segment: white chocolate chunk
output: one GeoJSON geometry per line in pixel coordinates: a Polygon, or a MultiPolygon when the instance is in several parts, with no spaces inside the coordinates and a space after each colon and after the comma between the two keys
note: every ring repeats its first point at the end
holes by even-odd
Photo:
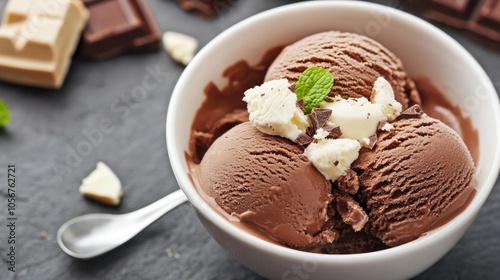
{"type": "Polygon", "coordinates": [[[319,172],[323,174],[326,179],[334,181],[344,174],[350,167],[352,163],[358,158],[361,147],[360,143],[358,141],[350,139],[324,139],[310,144],[304,151],[305,156],[309,159],[319,172]]]}
{"type": "Polygon", "coordinates": [[[197,50],[198,46],[198,42],[195,38],[181,33],[173,32],[164,32],[162,39],[164,47],[168,54],[176,61],[185,65],[189,63],[194,56],[197,50]]]}
{"type": "Polygon", "coordinates": [[[121,183],[119,179],[115,174],[107,165],[102,162],[98,162],[95,170],[90,173],[87,177],[83,179],[82,184],[79,189],[80,193],[87,197],[106,204],[113,205],[119,205],[123,193],[121,183]]]}
{"type": "Polygon", "coordinates": [[[380,121],[384,121],[386,119],[378,105],[370,103],[369,99],[363,98],[354,98],[344,99],[331,103],[324,102],[322,107],[332,110],[332,114],[329,119],[329,121],[337,125],[339,125],[342,131],[342,138],[357,140],[364,144],[364,139],[369,137],[376,133],[377,127],[380,121]]]}
{"type": "Polygon", "coordinates": [[[326,139],[329,134],[330,133],[322,128],[318,128],[320,129],[317,129],[314,136],[312,137],[317,140],[321,140],[326,139]]]}
{"type": "MultiPolygon", "coordinates": [[[[394,127],[386,121],[392,121],[401,113],[402,105],[396,100],[390,84],[384,78],[380,77],[375,81],[370,101],[366,97],[344,99],[338,96],[333,98],[332,102],[321,102],[320,107],[332,110],[327,126],[339,126],[342,132],[341,139],[328,139],[329,132],[322,128],[318,128],[313,136],[314,141],[304,150],[304,154],[308,159],[325,178],[332,181],[336,180],[346,172],[354,161],[358,158],[361,147],[370,147],[372,136],[377,134],[377,129],[381,123],[385,123],[380,129],[388,131],[394,127]]],[[[250,120],[257,129],[266,134],[280,136],[295,141],[297,137],[305,132],[310,122],[309,118],[298,108],[296,95],[290,89],[290,85],[287,79],[280,79],[267,82],[246,91],[243,99],[247,104],[250,120]]]]}
{"type": "MultiPolygon", "coordinates": [[[[380,122],[393,121],[401,112],[402,106],[395,98],[391,85],[384,78],[380,77],[375,81],[370,101],[364,97],[358,98],[350,98],[346,99],[340,98],[333,102],[323,102],[320,107],[331,109],[332,113],[329,119],[329,124],[339,125],[343,133],[341,138],[353,139],[359,141],[363,147],[368,147],[370,142],[368,138],[377,132],[377,128],[380,122]]],[[[388,125],[385,129],[391,129],[388,125]]]]}
{"type": "Polygon", "coordinates": [[[390,123],[385,123],[381,128],[382,131],[389,131],[393,129],[395,127],[390,123]]]}
{"type": "Polygon", "coordinates": [[[372,94],[370,98],[371,102],[379,105],[383,114],[387,119],[389,121],[393,121],[401,113],[402,109],[402,105],[395,100],[395,96],[392,88],[388,81],[382,77],[378,77],[373,86],[372,94]]]}
{"type": "Polygon", "coordinates": [[[243,100],[247,103],[247,107],[249,114],[249,118],[253,125],[262,132],[271,135],[277,135],[295,141],[298,136],[303,133],[309,124],[308,119],[302,111],[296,106],[297,100],[296,95],[289,89],[290,85],[287,79],[280,79],[267,82],[246,91],[243,100]]]}

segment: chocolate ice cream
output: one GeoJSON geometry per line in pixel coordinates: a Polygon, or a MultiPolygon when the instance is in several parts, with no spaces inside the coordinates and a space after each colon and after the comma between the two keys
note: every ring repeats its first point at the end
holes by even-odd
{"type": "Polygon", "coordinates": [[[266,52],[265,54],[257,65],[250,65],[245,61],[240,61],[232,65],[225,70],[223,74],[229,81],[227,86],[220,88],[213,82],[206,85],[205,90],[206,99],[198,110],[192,125],[192,136],[189,143],[192,159],[195,163],[199,163],[212,142],[235,125],[249,120],[245,102],[242,100],[244,91],[261,83],[268,68],[282,49],[282,47],[275,47],[266,52]]]}
{"type": "Polygon", "coordinates": [[[284,138],[267,135],[259,131],[248,121],[233,128],[215,141],[203,158],[200,165],[200,173],[201,185],[204,190],[224,211],[239,218],[240,222],[257,229],[272,239],[290,247],[311,250],[332,242],[334,238],[334,232],[324,227],[328,220],[327,208],[332,199],[330,182],[323,177],[308,160],[299,146],[284,138]]]}
{"type": "Polygon", "coordinates": [[[367,37],[352,33],[332,31],[315,34],[304,38],[284,48],[283,50],[270,67],[264,81],[286,78],[292,83],[296,82],[301,73],[310,66],[320,66],[335,74],[335,85],[330,92],[330,96],[340,95],[345,98],[352,97],[356,98],[363,97],[369,98],[372,91],[373,84],[378,77],[383,77],[388,80],[394,90],[397,101],[401,103],[404,109],[414,104],[419,104],[420,100],[414,83],[407,75],[400,60],[391,52],[377,42],[367,37]]]}
{"type": "Polygon", "coordinates": [[[352,166],[358,175],[361,201],[366,207],[371,226],[371,233],[391,247],[416,239],[441,220],[446,220],[458,208],[464,205],[473,190],[474,165],[471,156],[464,143],[454,131],[443,123],[426,115],[397,120],[391,124],[395,127],[389,131],[378,134],[378,141],[373,149],[364,149],[352,166]]]}
{"type": "Polygon", "coordinates": [[[422,103],[415,84],[407,75],[399,59],[377,42],[360,35],[331,31],[309,36],[285,48],[271,65],[270,63],[280,49],[276,48],[268,53],[259,65],[252,67],[241,61],[228,68],[225,74],[230,80],[227,87],[220,90],[212,84],[206,87],[207,99],[197,113],[190,142],[190,167],[200,176],[192,176],[200,190],[212,197],[224,212],[238,218],[241,223],[288,247],[309,251],[334,254],[345,254],[370,252],[404,244],[447,222],[463,210],[475,193],[473,185],[475,169],[470,153],[460,137],[468,139],[467,144],[476,156],[477,134],[470,122],[442,93],[421,83],[422,103]],[[304,101],[289,97],[293,92],[300,75],[311,66],[319,66],[333,73],[335,77],[334,86],[318,109],[327,117],[320,122],[304,110],[304,101]],[[432,117],[441,117],[442,108],[450,113],[442,122],[432,117]],[[244,93],[250,115],[244,109],[242,100],[244,93]],[[268,82],[259,86],[259,78],[268,82]],[[445,124],[453,124],[454,130],[445,124]]]}

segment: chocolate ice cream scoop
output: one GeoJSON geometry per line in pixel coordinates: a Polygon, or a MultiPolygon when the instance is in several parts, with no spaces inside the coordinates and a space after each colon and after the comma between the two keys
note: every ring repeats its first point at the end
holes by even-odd
{"type": "Polygon", "coordinates": [[[304,38],[284,48],[268,70],[265,79],[267,81],[283,78],[287,79],[292,83],[296,82],[301,73],[310,66],[320,66],[327,69],[335,75],[335,84],[331,91],[330,96],[339,95],[345,98],[351,97],[356,98],[363,97],[370,98],[374,82],[379,77],[384,77],[392,85],[397,101],[401,103],[404,109],[414,104],[420,104],[419,96],[414,83],[407,75],[403,68],[402,62],[392,53],[379,43],[367,37],[352,33],[332,31],[315,34],[304,38]]]}
{"type": "Polygon", "coordinates": [[[301,147],[286,139],[261,133],[249,121],[236,126],[220,137],[213,143],[203,158],[200,165],[200,175],[201,185],[204,190],[224,211],[239,218],[241,222],[260,231],[276,241],[293,248],[306,249],[312,249],[333,241],[335,234],[330,230],[323,230],[328,220],[327,209],[329,204],[332,200],[331,185],[316,169],[303,154],[301,147]]]}
{"type": "Polygon", "coordinates": [[[391,124],[395,127],[388,132],[383,132],[378,135],[378,140],[373,150],[363,149],[352,167],[358,174],[361,194],[361,201],[365,203],[371,225],[371,233],[390,246],[396,246],[416,239],[436,225],[451,219],[455,211],[464,205],[473,190],[472,183],[475,170],[471,156],[464,143],[454,131],[443,123],[426,115],[418,116],[423,112],[416,110],[411,110],[414,106],[402,114],[397,121],[391,124]]]}

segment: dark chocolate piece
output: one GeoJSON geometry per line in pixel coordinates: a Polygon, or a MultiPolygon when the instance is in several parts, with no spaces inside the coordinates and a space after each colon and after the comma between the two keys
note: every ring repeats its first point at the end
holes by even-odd
{"type": "Polygon", "coordinates": [[[145,0],[83,0],[83,2],[90,12],[90,16],[88,24],[82,36],[80,52],[82,56],[95,60],[101,60],[110,58],[126,52],[135,51],[150,51],[160,49],[161,33],[145,0]]]}
{"type": "Polygon", "coordinates": [[[324,99],[325,102],[329,102],[330,103],[334,102],[334,99],[332,97],[328,96],[327,95],[324,99]]]}
{"type": "Polygon", "coordinates": [[[468,24],[467,28],[472,31],[482,35],[489,38],[500,42],[500,0],[483,0],[479,6],[476,10],[471,19],[472,19],[468,24]]]}
{"type": "Polygon", "coordinates": [[[346,171],[346,173],[338,178],[338,189],[346,193],[353,195],[357,193],[359,189],[359,179],[357,173],[351,169],[350,169],[346,171]]]}
{"type": "Polygon", "coordinates": [[[306,133],[308,136],[313,137],[315,135],[315,131],[312,125],[309,125],[306,129],[306,133]]]}
{"type": "Polygon", "coordinates": [[[397,120],[415,118],[419,118],[423,113],[423,112],[419,105],[414,105],[412,106],[401,113],[396,119],[397,120]]]}
{"type": "Polygon", "coordinates": [[[200,16],[204,17],[209,18],[213,17],[229,6],[231,6],[234,1],[228,0],[176,0],[181,8],[188,11],[193,11],[197,12],[200,16]]]}
{"type": "Polygon", "coordinates": [[[332,113],[333,112],[329,109],[319,108],[313,108],[311,114],[309,115],[314,131],[325,126],[328,120],[332,113]]]}
{"type": "Polygon", "coordinates": [[[326,126],[322,128],[330,134],[325,138],[330,139],[335,139],[339,138],[342,134],[342,132],[340,128],[340,126],[337,125],[333,126],[326,126]]]}
{"type": "Polygon", "coordinates": [[[314,139],[310,136],[306,134],[302,134],[298,136],[295,141],[296,143],[302,146],[306,146],[310,144],[313,140],[314,139]]]}
{"type": "Polygon", "coordinates": [[[350,196],[344,193],[339,192],[334,190],[333,195],[336,202],[336,209],[342,218],[343,222],[351,226],[354,231],[357,232],[361,230],[367,222],[369,218],[363,208],[350,196]]]}
{"type": "Polygon", "coordinates": [[[472,14],[478,0],[421,0],[417,1],[409,0],[404,0],[403,3],[408,7],[421,12],[423,16],[458,28],[465,28],[468,20],[472,14]]]}
{"type": "Polygon", "coordinates": [[[303,112],[306,113],[305,107],[304,104],[304,100],[302,99],[296,102],[296,106],[303,112]]]}
{"type": "Polygon", "coordinates": [[[373,134],[373,135],[369,137],[369,149],[372,150],[373,150],[373,148],[376,144],[378,140],[377,134],[373,134]]]}
{"type": "Polygon", "coordinates": [[[500,41],[500,0],[423,0],[419,1],[405,0],[402,2],[406,7],[420,12],[424,17],[444,23],[452,26],[458,28],[466,29],[494,40],[500,41]]]}

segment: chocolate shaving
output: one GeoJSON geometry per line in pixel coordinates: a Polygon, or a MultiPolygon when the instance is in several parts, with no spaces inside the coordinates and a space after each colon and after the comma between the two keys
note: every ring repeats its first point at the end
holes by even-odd
{"type": "Polygon", "coordinates": [[[314,139],[310,136],[306,134],[301,134],[296,138],[295,142],[300,145],[302,146],[306,146],[312,142],[313,140],[314,139]]]}
{"type": "Polygon", "coordinates": [[[420,118],[420,117],[423,113],[423,112],[419,105],[414,105],[412,106],[401,113],[396,119],[397,120],[415,118],[420,118]]]}
{"type": "Polygon", "coordinates": [[[305,107],[304,105],[304,101],[305,100],[301,99],[300,100],[296,102],[296,106],[304,113],[306,113],[305,107]]]}
{"type": "Polygon", "coordinates": [[[333,112],[329,109],[319,108],[313,108],[311,114],[309,115],[314,131],[325,126],[328,120],[332,113],[333,112]]]}
{"type": "Polygon", "coordinates": [[[357,173],[351,169],[348,169],[345,174],[339,177],[337,181],[339,190],[353,195],[357,193],[359,189],[359,179],[357,173]]]}
{"type": "Polygon", "coordinates": [[[342,134],[342,132],[340,128],[340,126],[337,125],[333,126],[326,126],[322,128],[330,134],[325,138],[330,139],[335,139],[339,138],[342,134]]]}
{"type": "Polygon", "coordinates": [[[315,133],[315,131],[312,125],[309,125],[306,129],[306,134],[311,137],[313,137],[315,133]]]}
{"type": "Polygon", "coordinates": [[[369,137],[370,142],[369,143],[369,149],[372,150],[373,150],[373,148],[376,144],[378,140],[377,134],[373,134],[373,135],[369,137]]]}

